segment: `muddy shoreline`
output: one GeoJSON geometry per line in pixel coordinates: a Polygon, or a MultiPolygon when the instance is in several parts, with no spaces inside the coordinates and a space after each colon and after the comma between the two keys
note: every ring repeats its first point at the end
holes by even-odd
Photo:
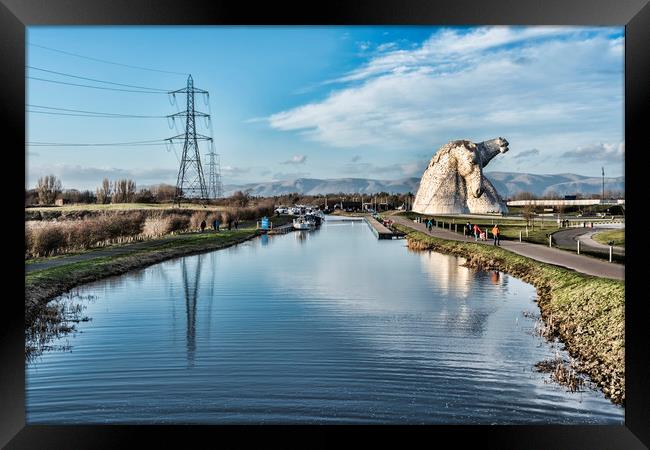
{"type": "Polygon", "coordinates": [[[449,241],[429,236],[409,228],[398,225],[407,235],[408,247],[413,250],[430,250],[462,257],[466,260],[465,266],[478,270],[497,270],[507,273],[535,286],[537,290],[541,318],[548,330],[547,339],[559,338],[572,358],[577,362],[576,368],[578,372],[588,376],[614,404],[625,405],[624,338],[624,286],[623,282],[583,275],[563,268],[543,263],[499,249],[481,249],[475,244],[449,241]]]}

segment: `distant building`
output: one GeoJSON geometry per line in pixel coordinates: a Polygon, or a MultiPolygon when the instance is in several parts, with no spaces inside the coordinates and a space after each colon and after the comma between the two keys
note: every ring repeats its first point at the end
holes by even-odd
{"type": "Polygon", "coordinates": [[[529,205],[538,206],[547,206],[551,207],[556,206],[581,206],[604,205],[625,205],[625,199],[619,199],[604,200],[598,199],[541,199],[539,200],[514,200],[506,202],[508,206],[525,206],[529,205]]]}
{"type": "Polygon", "coordinates": [[[64,198],[58,198],[56,199],[55,200],[55,206],[62,206],[66,203],[65,202],[64,198]]]}
{"type": "Polygon", "coordinates": [[[360,211],[362,208],[362,202],[360,201],[340,201],[334,205],[334,209],[339,209],[350,212],[355,211],[360,211]]]}

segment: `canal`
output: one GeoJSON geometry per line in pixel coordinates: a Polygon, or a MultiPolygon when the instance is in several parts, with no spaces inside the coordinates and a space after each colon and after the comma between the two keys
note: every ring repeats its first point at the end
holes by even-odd
{"type": "Polygon", "coordinates": [[[26,364],[26,402],[27,424],[108,423],[150,423],[255,424],[270,423],[559,424],[623,424],[623,408],[612,404],[601,392],[589,389],[572,393],[533,368],[536,362],[566,355],[560,343],[551,344],[534,332],[537,310],[534,287],[503,273],[474,271],[461,266],[463,259],[431,252],[409,252],[404,240],[377,240],[364,222],[326,222],[319,230],[261,237],[221,251],[167,261],[135,272],[81,286],[59,300],[71,302],[89,320],[76,323],[76,331],[55,339],[42,354],[26,364]]]}

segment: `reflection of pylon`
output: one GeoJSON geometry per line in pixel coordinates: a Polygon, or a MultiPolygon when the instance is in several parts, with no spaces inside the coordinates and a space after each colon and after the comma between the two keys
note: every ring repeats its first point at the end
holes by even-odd
{"type": "Polygon", "coordinates": [[[194,87],[192,76],[188,75],[187,87],[168,93],[174,95],[178,93],[185,93],[187,98],[186,107],[186,111],[182,111],[172,115],[167,116],[175,120],[176,117],[185,117],[186,120],[185,133],[166,139],[170,142],[181,139],[184,141],[182,157],[180,164],[177,180],[175,198],[176,201],[189,198],[206,199],[208,195],[199,153],[198,142],[200,140],[212,141],[211,137],[206,136],[196,133],[195,116],[210,118],[210,115],[194,110],[194,97],[196,92],[207,96],[208,92],[194,87]]]}
{"type": "Polygon", "coordinates": [[[187,322],[186,337],[187,357],[189,365],[193,365],[196,348],[196,322],[197,300],[199,291],[201,268],[203,255],[196,256],[197,265],[194,272],[190,272],[187,267],[187,258],[183,258],[181,263],[182,273],[182,279],[186,304],[186,318],[187,322]]]}
{"type": "Polygon", "coordinates": [[[209,169],[208,184],[208,197],[212,199],[221,198],[223,195],[223,189],[221,181],[220,163],[219,158],[219,154],[215,153],[212,147],[208,156],[210,157],[208,165],[209,169]]]}

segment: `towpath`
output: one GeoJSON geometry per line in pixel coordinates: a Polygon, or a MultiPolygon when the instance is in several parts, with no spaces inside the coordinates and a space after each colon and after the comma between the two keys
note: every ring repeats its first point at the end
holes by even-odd
{"type": "MultiPolygon", "coordinates": [[[[621,264],[611,263],[588,256],[573,254],[566,251],[525,242],[507,241],[502,240],[500,243],[502,248],[527,257],[543,262],[560,266],[586,274],[600,277],[624,280],[625,266],[621,264]]],[[[434,228],[429,232],[424,223],[417,223],[405,217],[394,215],[390,219],[400,224],[432,236],[448,240],[474,242],[473,237],[466,237],[452,231],[434,228]]],[[[486,245],[493,245],[493,240],[477,242],[486,245]]]]}

